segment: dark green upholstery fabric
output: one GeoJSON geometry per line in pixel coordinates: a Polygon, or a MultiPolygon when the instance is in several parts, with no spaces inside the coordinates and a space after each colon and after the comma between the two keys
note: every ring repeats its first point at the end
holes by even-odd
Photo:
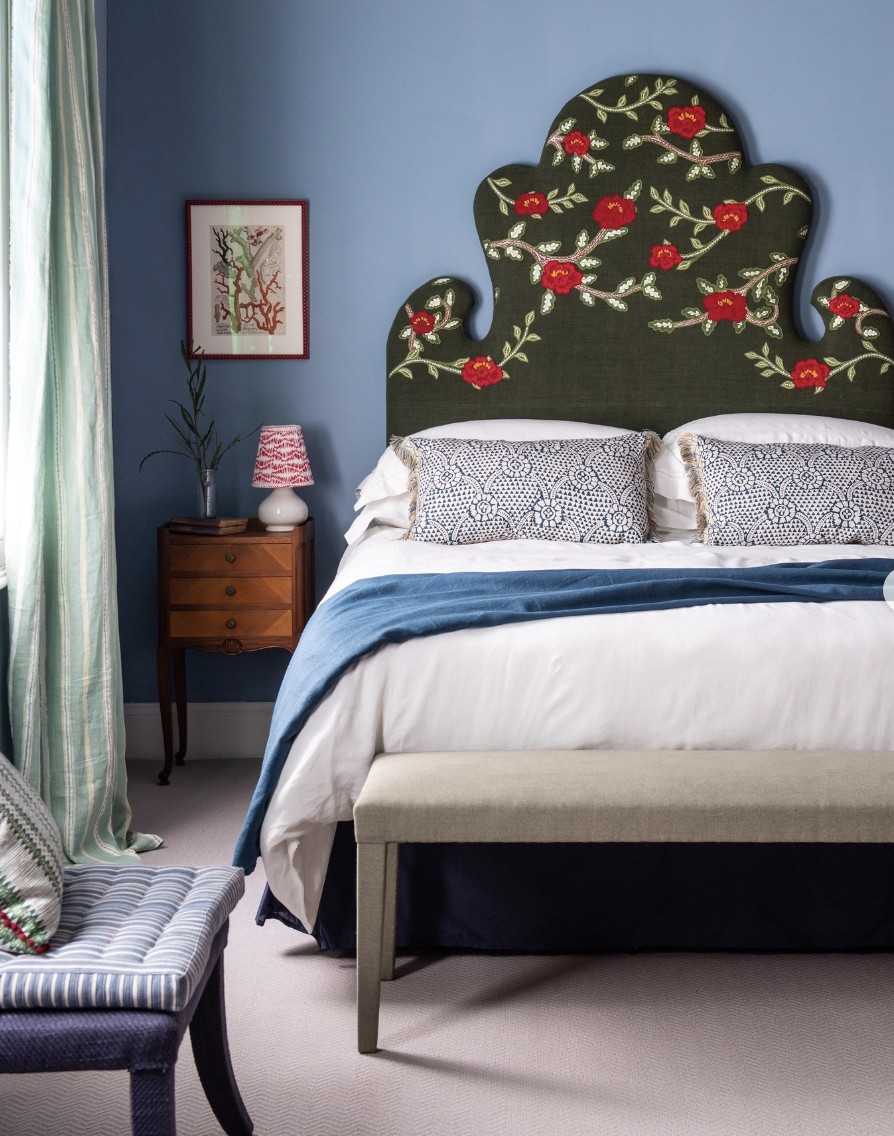
{"type": "Polygon", "coordinates": [[[800,337],[793,315],[793,287],[812,213],[809,188],[797,173],[777,164],[748,168],[731,118],[717,102],[687,82],[655,76],[621,76],[589,88],[567,103],[552,125],[538,166],[507,165],[483,180],[475,196],[474,212],[495,291],[492,329],[482,341],[471,341],[463,327],[474,297],[465,283],[442,276],[415,290],[395,318],[387,343],[388,434],[403,434],[443,422],[502,417],[563,418],[665,432],[696,416],[743,411],[815,413],[894,426],[894,334],[888,312],[873,289],[850,277],[829,278],[816,288],[811,299],[825,320],[825,335],[816,343],[800,337]]]}

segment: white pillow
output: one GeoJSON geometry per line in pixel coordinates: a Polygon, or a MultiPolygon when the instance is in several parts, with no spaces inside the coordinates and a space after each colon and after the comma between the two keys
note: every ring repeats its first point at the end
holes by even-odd
{"type": "MultiPolygon", "coordinates": [[[[410,520],[409,470],[389,446],[380,457],[375,468],[357,487],[355,509],[359,514],[344,536],[349,546],[373,524],[408,529],[410,520]]],[[[535,441],[541,439],[555,439],[609,437],[630,433],[627,429],[571,421],[526,419],[492,419],[461,422],[432,427],[414,433],[413,437],[446,437],[468,439],[520,441],[535,441]]]]}
{"type": "Polygon", "coordinates": [[[872,445],[894,448],[894,430],[864,422],[810,415],[778,413],[742,413],[711,416],[689,422],[664,435],[662,447],[653,465],[654,513],[656,525],[662,528],[697,528],[696,508],[677,441],[681,435],[688,433],[734,442],[778,442],[822,444],[853,447],[872,445]]]}

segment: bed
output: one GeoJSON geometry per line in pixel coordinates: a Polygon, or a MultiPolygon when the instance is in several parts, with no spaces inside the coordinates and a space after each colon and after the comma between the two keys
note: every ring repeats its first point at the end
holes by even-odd
{"type": "MultiPolygon", "coordinates": [[[[341,569],[310,625],[342,622],[345,657],[299,713],[294,706],[333,656],[315,631],[298,648],[277,703],[265,767],[236,856],[248,870],[261,852],[269,884],[258,921],[273,917],[314,934],[326,949],[354,944],[354,853],[350,810],[375,753],[417,750],[650,748],[894,750],[894,701],[889,696],[894,621],[880,582],[894,566],[891,508],[894,449],[894,338],[887,309],[871,288],[849,277],[824,280],[812,294],[827,330],[816,344],[801,339],[792,313],[795,272],[812,213],[809,189],[797,173],[777,164],[748,168],[737,133],[723,107],[688,82],[656,76],[622,76],[586,89],[564,106],[550,128],[539,166],[503,166],[480,183],[474,213],[494,285],[494,325],[480,343],[464,332],[473,294],[463,282],[440,276],[415,290],[396,316],[387,346],[388,433],[409,441],[387,449],[361,489],[341,569]],[[644,590],[633,603],[570,612],[523,592],[494,618],[491,612],[514,587],[545,589],[584,577],[617,587],[634,578],[644,590]],[[574,465],[567,497],[523,498],[534,478],[548,485],[556,462],[574,465]],[[368,603],[379,604],[384,631],[360,650],[350,642],[370,622],[368,603]],[[811,591],[832,565],[848,582],[841,590],[811,591]],[[410,588],[415,589],[413,630],[394,618],[410,588]],[[678,605],[656,591],[683,581],[688,597],[678,605]],[[486,579],[495,582],[486,603],[467,592],[486,579]],[[600,468],[597,493],[579,471],[600,468]],[[821,482],[832,496],[812,515],[821,482]],[[721,579],[734,590],[719,598],[712,589],[721,579]]],[[[893,862],[890,845],[414,846],[401,857],[401,946],[529,950],[887,948],[894,945],[893,862]]]]}

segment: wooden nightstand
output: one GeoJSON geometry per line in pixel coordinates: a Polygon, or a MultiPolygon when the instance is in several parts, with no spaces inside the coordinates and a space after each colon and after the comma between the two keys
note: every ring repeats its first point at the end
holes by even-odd
{"type": "Polygon", "coordinates": [[[157,658],[158,690],[164,748],[164,766],[158,783],[167,785],[174,763],[184,764],[187,747],[187,719],[185,649],[191,648],[231,655],[279,646],[293,652],[314,605],[314,567],[313,518],[287,533],[270,532],[254,519],[244,533],[232,536],[173,534],[165,524],[158,529],[158,598],[159,632],[157,658]],[[170,679],[173,666],[179,745],[174,754],[170,679]]]}

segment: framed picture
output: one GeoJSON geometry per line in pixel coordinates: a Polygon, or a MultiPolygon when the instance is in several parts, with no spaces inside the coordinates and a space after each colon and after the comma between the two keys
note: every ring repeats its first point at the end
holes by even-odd
{"type": "Polygon", "coordinates": [[[308,302],[307,201],[191,201],[186,202],[188,273],[188,340],[194,352],[200,349],[206,359],[242,357],[279,359],[308,357],[308,302]]]}

